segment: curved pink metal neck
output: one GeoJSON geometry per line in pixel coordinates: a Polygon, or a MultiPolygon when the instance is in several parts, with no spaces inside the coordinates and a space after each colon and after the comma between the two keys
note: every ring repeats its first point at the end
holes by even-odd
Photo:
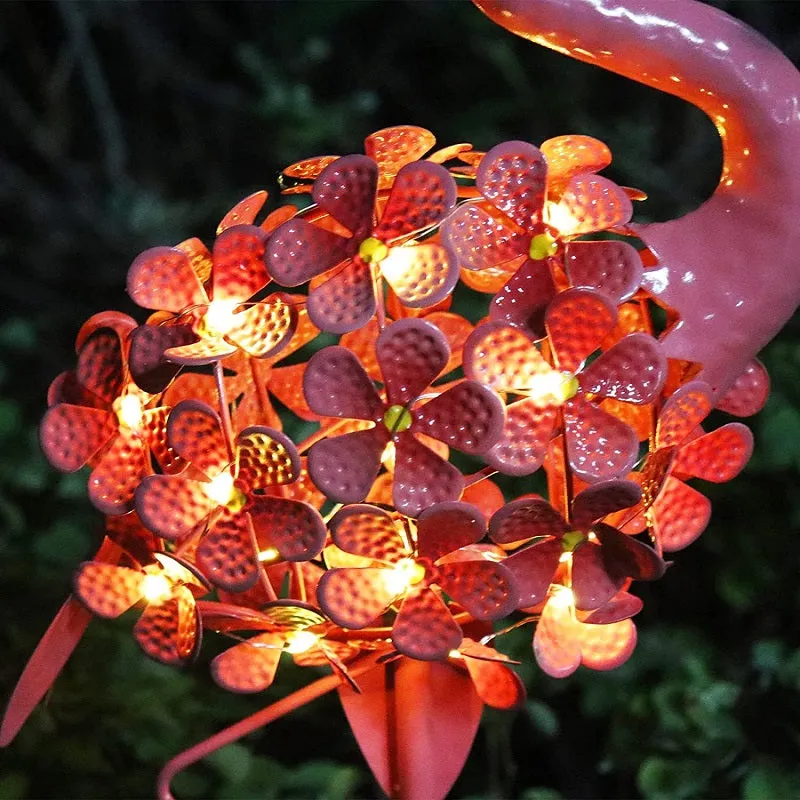
{"type": "Polygon", "coordinates": [[[746,365],[792,315],[800,300],[800,74],[788,59],[758,33],[724,13],[694,0],[473,0],[495,22],[524,38],[687,100],[705,111],[716,125],[723,144],[723,171],[715,194],[698,209],[677,220],[632,227],[659,259],[659,266],[647,273],[644,284],[660,301],[678,311],[681,320],[663,338],[667,355],[704,363],[703,377],[719,393],[726,391],[746,365]]]}

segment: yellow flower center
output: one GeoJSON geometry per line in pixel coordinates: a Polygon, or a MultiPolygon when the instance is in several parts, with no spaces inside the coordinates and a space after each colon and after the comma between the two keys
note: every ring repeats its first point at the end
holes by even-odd
{"type": "Polygon", "coordinates": [[[385,244],[375,237],[369,237],[360,244],[358,252],[359,257],[367,264],[379,263],[388,256],[389,249],[385,244]]]}
{"type": "Polygon", "coordinates": [[[390,593],[396,596],[424,580],[426,574],[425,567],[411,558],[404,558],[399,561],[390,569],[383,571],[382,577],[390,593]]]}
{"type": "Polygon", "coordinates": [[[392,434],[402,432],[408,429],[411,425],[413,421],[412,415],[406,407],[398,404],[395,404],[388,407],[383,417],[383,422],[386,427],[392,434]]]}
{"type": "Polygon", "coordinates": [[[531,240],[529,252],[530,258],[534,260],[543,260],[554,255],[558,250],[558,240],[546,232],[534,236],[531,240]]]}
{"type": "Polygon", "coordinates": [[[117,416],[120,425],[135,431],[140,427],[142,420],[143,410],[141,401],[139,397],[133,394],[125,394],[113,401],[112,407],[117,416]]]}
{"type": "Polygon", "coordinates": [[[227,470],[222,472],[209,482],[203,487],[207,496],[216,503],[221,506],[225,506],[230,510],[235,513],[239,511],[246,505],[247,499],[245,494],[234,485],[234,478],[227,470]]]}

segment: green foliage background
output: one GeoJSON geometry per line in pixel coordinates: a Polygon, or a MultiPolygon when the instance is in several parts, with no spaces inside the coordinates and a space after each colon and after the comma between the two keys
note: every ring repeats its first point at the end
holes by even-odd
{"type": "MultiPolygon", "coordinates": [[[[716,133],[703,115],[675,100],[518,40],[493,25],[467,2],[334,0],[327,2],[211,3],[77,2],[0,4],[0,438],[0,700],[8,696],[29,654],[69,590],[71,571],[98,543],[98,520],[85,497],[85,475],[60,476],[43,461],[35,438],[49,380],[72,364],[72,341],[83,319],[104,307],[134,311],[123,290],[127,267],[139,250],[197,235],[209,241],[221,213],[255,188],[274,189],[280,167],[311,154],[359,152],[364,135],[389,124],[414,123],[431,128],[443,144],[469,140],[482,150],[511,137],[538,142],[557,134],[579,132],[602,138],[616,155],[609,176],[650,193],[639,219],[669,219],[695,206],[713,190],[721,161],[716,133]]],[[[529,629],[506,639],[508,651],[526,660],[520,670],[531,692],[527,708],[516,715],[488,713],[454,797],[555,798],[800,797],[800,676],[798,566],[800,435],[800,327],[795,319],[763,354],[775,384],[768,406],[753,422],[757,451],[745,474],[730,485],[705,487],[716,504],[711,527],[658,585],[640,588],[646,600],[637,652],[625,667],[609,675],[583,671],[558,683],[532,666],[529,629]]],[[[223,694],[208,678],[207,664],[220,645],[210,640],[198,665],[182,674],[146,660],[130,640],[130,616],[112,624],[95,622],[45,703],[0,758],[0,798],[152,797],[156,772],[167,757],[308,681],[309,675],[282,665],[280,686],[266,695],[246,698],[223,694]]],[[[250,798],[367,797],[378,796],[334,698],[326,698],[195,768],[175,783],[180,797],[250,798]]],[[[796,3],[756,1],[718,3],[760,30],[796,61],[800,55],[800,13],[796,3]]],[[[769,270],[769,247],[757,269],[769,270]]]]}

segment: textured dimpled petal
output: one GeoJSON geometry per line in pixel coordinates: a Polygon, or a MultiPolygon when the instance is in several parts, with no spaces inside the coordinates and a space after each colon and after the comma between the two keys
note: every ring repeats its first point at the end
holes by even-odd
{"type": "Polygon", "coordinates": [[[575,498],[572,505],[572,522],[578,530],[588,530],[594,522],[622,509],[633,507],[640,501],[642,493],[638,484],[632,481],[623,479],[607,481],[595,484],[581,491],[575,498]]]}
{"type": "Polygon", "coordinates": [[[388,403],[407,406],[421,394],[443,370],[449,359],[449,347],[443,334],[432,324],[420,319],[405,319],[390,324],[379,336],[376,345],[376,353],[386,387],[388,403]]]}
{"type": "Polygon", "coordinates": [[[226,335],[229,340],[250,355],[259,358],[264,358],[276,355],[287,345],[296,325],[297,317],[295,307],[274,296],[265,301],[257,303],[233,315],[233,325],[226,335]]]}
{"type": "Polygon", "coordinates": [[[502,435],[505,418],[505,411],[502,401],[492,390],[476,381],[466,380],[447,390],[437,397],[417,407],[411,431],[427,435],[452,447],[470,454],[481,454],[495,444],[502,435]]]}
{"type": "Polygon", "coordinates": [[[93,505],[104,514],[113,515],[125,514],[133,509],[135,492],[142,478],[151,472],[148,448],[135,432],[122,428],[119,434],[97,464],[90,476],[88,484],[88,494],[93,505]]]}
{"type": "Polygon", "coordinates": [[[259,550],[274,547],[283,559],[294,562],[306,561],[316,557],[322,551],[327,534],[325,525],[318,511],[308,504],[299,500],[279,497],[256,497],[249,509],[259,550]]]}
{"type": "Polygon", "coordinates": [[[73,588],[78,598],[96,615],[105,618],[116,618],[126,611],[141,599],[144,573],[139,570],[110,564],[95,562],[83,562],[74,575],[73,588]]]}
{"type": "Polygon", "coordinates": [[[672,465],[672,471],[677,475],[695,477],[715,483],[727,482],[737,476],[748,462],[753,450],[753,438],[751,430],[741,423],[729,423],[721,427],[689,442],[680,447],[672,465]]]}
{"type": "Polygon", "coordinates": [[[246,513],[234,514],[225,509],[203,536],[196,550],[196,563],[208,580],[216,586],[230,592],[241,592],[251,588],[258,581],[259,569],[253,536],[246,513]]]}
{"type": "Polygon", "coordinates": [[[434,135],[428,130],[421,127],[409,125],[390,126],[374,132],[365,138],[364,145],[364,151],[366,155],[376,161],[381,173],[392,176],[397,174],[400,169],[407,164],[422,158],[436,143],[434,135]]]}
{"type": "Polygon", "coordinates": [[[555,406],[540,407],[538,403],[526,398],[506,407],[506,418],[502,438],[482,456],[488,465],[507,475],[520,476],[532,474],[541,466],[556,424],[558,412],[555,406]]]}
{"type": "Polygon", "coordinates": [[[342,550],[351,554],[389,563],[393,563],[408,555],[405,545],[395,522],[389,513],[375,506],[365,504],[349,505],[341,510],[330,520],[330,530],[334,543],[342,550]]]}
{"type": "Polygon", "coordinates": [[[612,159],[610,149],[601,141],[589,136],[572,134],[554,137],[543,142],[540,147],[541,151],[547,162],[550,177],[551,181],[564,182],[578,174],[599,172],[610,164],[612,159]]]}
{"type": "Polygon", "coordinates": [[[565,268],[572,286],[593,289],[602,293],[617,305],[632,297],[641,284],[643,268],[640,256],[634,247],[626,242],[614,240],[595,242],[575,242],[569,244],[565,261],[565,268]]]}
{"type": "Polygon", "coordinates": [[[185,253],[175,248],[162,246],[149,249],[140,254],[132,263],[127,276],[127,290],[132,299],[140,306],[148,309],[169,311],[178,313],[188,307],[206,303],[208,299],[202,286],[185,253]]]}
{"type": "Polygon", "coordinates": [[[268,193],[264,190],[259,190],[246,197],[240,201],[229,210],[222,219],[217,227],[216,234],[219,235],[226,230],[237,225],[253,225],[258,214],[263,207],[268,197],[268,193]]]}
{"type": "Polygon", "coordinates": [[[546,309],[556,295],[556,291],[547,262],[527,258],[519,268],[502,286],[491,303],[489,315],[492,320],[505,322],[528,332],[537,340],[546,335],[544,322],[546,309]]]}
{"type": "Polygon", "coordinates": [[[652,508],[653,532],[656,540],[665,552],[675,552],[683,549],[696,540],[706,528],[710,520],[711,512],[711,502],[701,493],[679,480],[670,476],[666,481],[662,490],[652,508]]]}
{"type": "Polygon", "coordinates": [[[517,606],[518,592],[513,572],[501,564],[487,560],[450,562],[441,565],[437,581],[445,592],[464,608],[476,619],[487,621],[498,620],[512,612],[517,606]]]}
{"type": "Polygon", "coordinates": [[[486,531],[486,522],[481,512],[475,506],[461,502],[445,502],[428,508],[420,514],[417,526],[417,551],[420,557],[429,558],[432,562],[455,550],[480,541],[486,531]]]}
{"type": "Polygon", "coordinates": [[[581,663],[590,669],[602,671],[616,669],[628,660],[634,651],[637,640],[637,632],[636,627],[632,620],[626,619],[610,624],[600,625],[579,623],[578,627],[581,653],[581,663]]]}
{"type": "Polygon", "coordinates": [[[583,610],[593,610],[603,606],[622,588],[626,580],[624,569],[613,572],[608,570],[605,550],[601,546],[585,541],[573,552],[572,567],[572,587],[577,608],[583,610]]]}
{"type": "Polygon", "coordinates": [[[78,383],[97,397],[109,403],[118,396],[123,387],[124,379],[122,342],[117,332],[109,329],[102,329],[94,332],[81,344],[75,373],[78,383]]]}
{"type": "Polygon", "coordinates": [[[489,524],[489,539],[498,544],[509,544],[543,536],[559,537],[570,530],[570,526],[561,514],[551,504],[541,497],[530,497],[510,501],[493,516],[489,524]]]}
{"type": "Polygon", "coordinates": [[[327,570],[321,578],[316,591],[320,607],[329,618],[338,625],[351,629],[361,629],[373,622],[395,600],[396,594],[386,576],[388,571],[384,568],[343,568],[327,570]]]}
{"type": "Polygon", "coordinates": [[[253,637],[225,651],[214,658],[210,666],[212,678],[222,688],[235,693],[251,693],[263,691],[272,684],[279,663],[284,637],[279,633],[266,632],[253,637]]]}
{"type": "Polygon", "coordinates": [[[264,261],[267,234],[259,228],[251,225],[238,225],[227,229],[216,238],[212,252],[213,265],[212,276],[212,299],[217,301],[222,300],[246,300],[265,286],[270,280],[264,261]]]}
{"type": "Polygon", "coordinates": [[[228,343],[220,337],[204,338],[199,341],[180,346],[169,347],[164,353],[164,358],[175,364],[183,366],[201,366],[214,363],[235,354],[237,350],[236,346],[228,343]]]}
{"type": "Polygon", "coordinates": [[[309,316],[313,323],[323,331],[340,334],[350,332],[364,325],[374,316],[376,309],[375,291],[370,266],[357,257],[345,263],[340,269],[333,271],[320,283],[311,289],[307,307],[309,316]]]}
{"type": "Polygon", "coordinates": [[[635,580],[651,581],[662,577],[666,569],[666,563],[651,547],[630,536],[624,534],[612,527],[603,523],[598,523],[593,527],[600,544],[606,569],[612,578],[629,577],[635,580]]]}
{"type": "Polygon", "coordinates": [[[129,365],[131,376],[138,387],[144,391],[151,393],[160,393],[180,371],[180,365],[167,362],[164,357],[165,350],[175,347],[181,347],[194,341],[196,337],[189,325],[146,325],[137,326],[130,336],[129,365]]]}
{"type": "Polygon", "coordinates": [[[535,631],[533,642],[533,650],[536,661],[542,670],[551,677],[562,678],[571,675],[581,663],[581,651],[577,620],[574,618],[573,611],[568,605],[555,601],[551,598],[545,605],[535,631]]]}
{"type": "Polygon", "coordinates": [[[679,446],[685,442],[710,412],[712,407],[711,390],[707,383],[699,381],[693,381],[686,384],[672,394],[662,407],[657,427],[656,440],[657,448],[679,446]]]}
{"type": "Polygon", "coordinates": [[[338,159],[323,170],[315,182],[312,194],[315,203],[348,229],[356,240],[363,239],[372,228],[378,175],[378,167],[372,159],[359,155],[349,155],[338,159]]]}
{"type": "Polygon", "coordinates": [[[340,346],[329,346],[315,353],[309,361],[303,379],[303,388],[306,400],[313,411],[321,415],[345,418],[377,421],[382,417],[385,406],[372,381],[354,353],[348,349],[340,346]]]}
{"type": "Polygon", "coordinates": [[[118,429],[116,417],[107,411],[64,403],[60,403],[48,409],[40,425],[39,436],[42,449],[49,462],[58,469],[65,472],[73,472],[79,469],[85,464],[114,436],[118,429]]]}
{"type": "Polygon", "coordinates": [[[586,176],[580,175],[570,180],[559,202],[559,216],[565,216],[570,220],[567,229],[561,231],[562,234],[573,236],[606,230],[623,225],[629,222],[633,214],[632,203],[623,189],[607,179],[596,175],[586,176]]]}
{"type": "Polygon", "coordinates": [[[462,639],[462,632],[443,601],[432,589],[426,587],[409,592],[402,603],[392,630],[392,642],[398,651],[412,658],[425,661],[440,660],[445,658],[451,650],[457,649],[462,639]]]}
{"type": "Polygon", "coordinates": [[[287,484],[295,480],[301,469],[300,457],[293,442],[282,432],[262,426],[251,426],[241,431],[236,439],[237,473],[236,478],[247,487],[248,491],[287,484]]]}
{"type": "Polygon", "coordinates": [[[739,417],[747,417],[759,412],[763,407],[769,395],[770,385],[769,376],[765,367],[758,359],[753,359],[745,368],[728,391],[717,401],[716,408],[739,417]]]}
{"type": "Polygon", "coordinates": [[[206,518],[217,505],[205,492],[205,483],[177,476],[161,475],[154,475],[144,478],[136,491],[135,505],[137,513],[146,527],[163,538],[170,540],[176,540],[186,535],[199,523],[206,518]]]}
{"type": "Polygon", "coordinates": [[[170,445],[176,453],[206,475],[213,478],[228,464],[228,454],[219,416],[215,410],[203,402],[194,400],[187,400],[179,403],[172,409],[167,422],[167,437],[170,445]]]}
{"type": "Polygon", "coordinates": [[[200,633],[198,616],[193,597],[186,587],[176,587],[171,598],[160,605],[147,605],[141,618],[134,627],[134,636],[139,645],[148,656],[164,664],[175,666],[186,663],[192,659],[199,645],[200,633]]]}
{"type": "Polygon", "coordinates": [[[381,272],[402,304],[410,308],[424,308],[435,304],[448,297],[458,281],[459,271],[455,255],[449,247],[434,243],[423,243],[412,246],[391,248],[388,255],[380,264],[381,272]]]}
{"type": "Polygon", "coordinates": [[[540,150],[531,144],[520,141],[510,141],[496,146],[486,153],[478,168],[476,182],[481,194],[525,230],[530,230],[540,221],[545,194],[547,175],[547,165],[540,150]]]}
{"type": "Polygon", "coordinates": [[[580,621],[596,625],[609,625],[633,617],[642,610],[644,603],[640,598],[625,591],[620,591],[606,604],[582,617],[580,621]]]}

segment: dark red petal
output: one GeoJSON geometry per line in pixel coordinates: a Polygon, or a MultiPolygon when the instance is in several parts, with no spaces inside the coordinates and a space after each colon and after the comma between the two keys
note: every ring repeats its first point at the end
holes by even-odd
{"type": "Polygon", "coordinates": [[[697,539],[707,527],[711,514],[711,503],[705,496],[676,478],[668,477],[661,492],[652,507],[653,528],[654,536],[665,552],[673,552],[681,550],[697,539]]]}
{"type": "Polygon", "coordinates": [[[149,450],[137,433],[126,428],[121,428],[119,434],[91,473],[88,484],[89,498],[93,505],[104,514],[113,515],[124,514],[132,510],[134,503],[134,494],[141,480],[152,471],[149,456],[149,450]]]}
{"type": "Polygon", "coordinates": [[[607,572],[614,578],[621,577],[629,577],[635,580],[651,581],[662,577],[666,569],[666,564],[651,547],[602,523],[597,523],[593,529],[599,540],[607,572]]]}
{"type": "Polygon", "coordinates": [[[476,691],[485,704],[491,707],[506,710],[512,710],[520,708],[524,703],[526,696],[525,687],[518,675],[506,664],[474,658],[466,657],[462,660],[468,670],[476,691]]]}
{"type": "Polygon", "coordinates": [[[357,504],[344,507],[330,520],[330,529],[333,540],[337,547],[348,553],[376,560],[393,563],[409,554],[396,525],[389,513],[375,506],[364,504],[357,504]]]}
{"type": "Polygon", "coordinates": [[[507,544],[524,541],[538,536],[561,536],[572,528],[552,505],[542,498],[534,498],[522,498],[509,502],[494,515],[489,524],[489,538],[499,544],[507,544]]]}
{"type": "Polygon", "coordinates": [[[514,576],[517,592],[517,607],[524,608],[534,606],[544,600],[555,575],[563,549],[561,539],[549,539],[522,549],[506,559],[503,564],[514,576]]]}
{"type": "Polygon", "coordinates": [[[673,473],[683,476],[696,477],[712,482],[719,483],[729,481],[738,475],[748,462],[753,450],[753,437],[750,429],[740,423],[728,423],[720,428],[691,441],[680,447],[672,465],[673,473]]]}
{"type": "Polygon", "coordinates": [[[470,454],[481,454],[495,444],[502,435],[505,418],[505,409],[502,401],[492,390],[476,381],[465,380],[415,409],[411,431],[429,436],[457,449],[470,454]]]}
{"type": "Polygon", "coordinates": [[[239,592],[249,590],[259,578],[259,567],[253,532],[245,513],[234,514],[225,509],[203,536],[197,548],[195,557],[197,565],[212,584],[230,592],[239,592]]]}
{"type": "Polygon", "coordinates": [[[623,566],[614,562],[615,570],[609,569],[609,561],[613,560],[602,546],[585,541],[574,550],[572,564],[572,587],[577,608],[583,610],[593,610],[605,606],[625,584],[627,563],[623,566]]]}
{"type": "Polygon", "coordinates": [[[329,346],[315,353],[309,361],[303,379],[303,390],[310,408],[318,414],[352,419],[381,420],[385,406],[374,385],[356,356],[349,350],[340,346],[329,346]]]}
{"type": "Polygon", "coordinates": [[[317,596],[320,607],[328,617],[338,625],[350,629],[360,629],[365,627],[378,617],[393,601],[396,596],[395,591],[385,577],[387,573],[386,568],[342,568],[328,570],[321,578],[317,588],[317,596]]]}
{"type": "Polygon", "coordinates": [[[642,493],[638,484],[629,480],[612,480],[595,484],[581,491],[575,498],[572,505],[572,522],[577,529],[586,531],[591,527],[592,523],[606,516],[622,509],[634,506],[640,501],[642,493]]]}
{"type": "Polygon", "coordinates": [[[347,333],[365,325],[374,314],[376,309],[375,290],[370,266],[357,258],[346,262],[339,268],[330,272],[318,285],[312,286],[307,304],[307,311],[312,322],[321,330],[332,333],[347,333]]]}
{"type": "Polygon", "coordinates": [[[161,393],[182,368],[165,360],[164,354],[167,349],[192,343],[197,338],[190,325],[141,325],[132,332],[130,339],[129,366],[132,378],[140,389],[152,394],[161,393]]]}
{"type": "Polygon", "coordinates": [[[487,560],[475,560],[441,564],[437,581],[443,590],[458,603],[473,617],[478,620],[493,621],[505,617],[518,607],[518,589],[513,572],[501,564],[487,560]]]}
{"type": "Polygon", "coordinates": [[[229,462],[228,452],[219,416],[216,411],[202,401],[187,400],[179,403],[172,409],[167,422],[167,436],[169,444],[180,456],[209,477],[215,477],[229,462]]]}
{"type": "Polygon", "coordinates": [[[123,353],[123,344],[117,332],[107,328],[98,330],[86,339],[80,349],[75,373],[78,382],[82,387],[109,404],[120,394],[124,384],[123,353]]]}
{"type": "Polygon", "coordinates": [[[398,651],[412,658],[425,661],[440,660],[447,657],[451,650],[457,649],[462,639],[462,632],[444,602],[431,588],[424,587],[409,591],[402,604],[392,629],[392,642],[398,651]]]}
{"type": "Polygon", "coordinates": [[[136,492],[135,504],[137,513],[146,527],[161,537],[171,540],[176,540],[187,534],[200,522],[206,518],[217,505],[216,501],[210,499],[204,489],[205,483],[184,478],[180,476],[154,475],[144,478],[136,492]]]}
{"type": "Polygon", "coordinates": [[[298,286],[331,269],[354,254],[358,247],[358,242],[328,231],[303,219],[294,218],[282,224],[275,230],[267,243],[265,257],[266,265],[270,275],[282,286],[298,286]]]}
{"type": "Polygon", "coordinates": [[[545,323],[559,369],[571,373],[577,372],[584,360],[599,347],[605,337],[615,329],[617,314],[615,306],[600,293],[585,289],[570,289],[556,296],[547,308],[545,323]]]}
{"type": "Polygon", "coordinates": [[[419,556],[435,561],[454,550],[479,542],[486,530],[485,518],[476,507],[462,502],[446,502],[427,508],[420,514],[417,525],[417,549],[419,556]]]}
{"type": "Polygon", "coordinates": [[[328,497],[336,502],[347,503],[358,503],[367,496],[380,468],[382,454],[389,439],[389,435],[384,425],[372,429],[354,432],[320,441],[311,447],[308,456],[308,471],[315,485],[328,497]]]}
{"type": "Polygon", "coordinates": [[[72,472],[79,469],[85,464],[117,433],[118,425],[116,415],[103,410],[61,403],[48,409],[41,423],[39,434],[41,447],[48,461],[59,470],[66,472],[72,472]]]}
{"type": "Polygon", "coordinates": [[[659,342],[649,335],[641,333],[634,333],[625,337],[591,363],[579,376],[581,388],[587,392],[629,403],[642,404],[650,403],[656,398],[663,387],[667,372],[667,361],[659,342]]]}
{"type": "Polygon", "coordinates": [[[324,169],[315,182],[312,194],[314,201],[320,208],[346,227],[357,241],[368,235],[372,227],[378,175],[378,167],[372,159],[359,155],[349,155],[338,159],[324,169]]]}
{"type": "Polygon", "coordinates": [[[215,682],[224,689],[238,693],[250,693],[263,691],[272,684],[279,663],[284,637],[280,634],[268,632],[253,637],[225,651],[214,658],[210,666],[211,674],[215,682]]]}
{"type": "Polygon", "coordinates": [[[630,426],[578,396],[564,405],[563,410],[568,457],[572,468],[580,478],[589,482],[613,479],[629,472],[638,457],[638,437],[630,426]]]}
{"type": "Polygon", "coordinates": [[[134,635],[141,648],[148,656],[167,665],[174,666],[184,664],[191,660],[199,648],[201,632],[199,617],[193,596],[185,586],[179,586],[174,589],[172,598],[159,606],[148,605],[134,628],[134,635]]]}
{"type": "Polygon", "coordinates": [[[208,299],[185,253],[175,248],[163,247],[150,248],[137,256],[129,269],[127,277],[127,289],[130,296],[139,306],[149,309],[170,311],[178,313],[189,307],[206,303],[208,299]]]}
{"type": "Polygon", "coordinates": [[[388,403],[407,406],[421,394],[443,370],[448,361],[450,353],[446,338],[435,326],[421,319],[405,319],[390,324],[379,336],[376,343],[376,353],[386,387],[388,403]]]}
{"type": "Polygon", "coordinates": [[[762,409],[769,395],[770,385],[769,376],[763,364],[757,359],[753,359],[745,368],[731,387],[716,404],[716,408],[727,412],[735,416],[742,417],[751,416],[762,409]]]}
{"type": "Polygon", "coordinates": [[[540,221],[544,202],[547,176],[547,165],[540,151],[528,142],[510,141],[496,146],[486,153],[478,168],[476,184],[481,194],[512,219],[525,230],[530,230],[540,221]]]}
{"type": "Polygon", "coordinates": [[[624,190],[606,178],[594,175],[578,175],[570,180],[558,204],[571,218],[569,229],[562,232],[571,235],[576,235],[605,230],[623,225],[630,221],[633,214],[632,204],[624,190]]]}
{"type": "Polygon", "coordinates": [[[393,497],[395,508],[408,516],[416,517],[426,508],[437,503],[459,499],[464,487],[464,479],[460,470],[442,458],[416,439],[410,430],[395,436],[396,450],[393,489],[393,497]]]}
{"type": "Polygon", "coordinates": [[[541,466],[555,426],[558,410],[555,406],[540,407],[536,401],[526,398],[506,407],[506,418],[502,438],[483,456],[486,463],[504,474],[519,476],[531,474],[541,466]]]}
{"type": "Polygon", "coordinates": [[[256,497],[249,511],[252,519],[259,551],[272,547],[276,548],[282,558],[288,561],[306,561],[319,555],[325,543],[327,532],[324,522],[316,509],[302,501],[278,497],[256,497]]]}
{"type": "Polygon", "coordinates": [[[212,253],[213,264],[212,275],[212,299],[216,301],[223,300],[246,300],[265,286],[270,281],[264,261],[267,234],[259,228],[251,225],[236,225],[225,230],[215,240],[212,253]]]}
{"type": "Polygon", "coordinates": [[[444,220],[440,228],[442,240],[453,249],[462,268],[473,270],[480,270],[508,263],[522,255],[527,255],[529,244],[529,238],[493,217],[477,204],[469,203],[460,206],[444,220]]]}
{"type": "Polygon", "coordinates": [[[618,305],[633,296],[641,283],[642,271],[642,262],[637,250],[626,242],[614,240],[595,242],[572,242],[568,245],[565,266],[568,277],[572,286],[596,290],[605,295],[614,305],[618,305]]]}
{"type": "Polygon", "coordinates": [[[656,438],[656,444],[659,449],[683,444],[712,409],[711,388],[706,383],[699,381],[693,381],[686,384],[676,391],[671,396],[664,404],[659,415],[656,438]]]}
{"type": "Polygon", "coordinates": [[[371,234],[385,242],[401,238],[439,223],[455,206],[457,192],[455,181],[446,169],[440,165],[429,162],[417,162],[408,164],[400,169],[396,176],[379,222],[371,234]]]}
{"type": "Polygon", "coordinates": [[[116,618],[126,611],[142,598],[142,586],[145,575],[141,570],[92,561],[81,564],[75,574],[73,581],[74,590],[79,599],[96,615],[105,618],[116,618]]]}
{"type": "Polygon", "coordinates": [[[594,625],[603,625],[612,624],[634,616],[640,612],[644,605],[640,598],[625,591],[621,591],[611,599],[608,603],[584,616],[580,621],[594,625]]]}
{"type": "Polygon", "coordinates": [[[493,321],[504,322],[527,331],[537,340],[545,335],[545,311],[557,293],[546,261],[535,261],[528,258],[497,293],[490,306],[489,316],[493,321]]]}
{"type": "Polygon", "coordinates": [[[236,438],[236,446],[237,468],[236,477],[248,490],[261,489],[288,484],[296,479],[301,469],[300,458],[295,445],[286,435],[276,430],[262,426],[252,426],[242,430],[236,438]]]}

